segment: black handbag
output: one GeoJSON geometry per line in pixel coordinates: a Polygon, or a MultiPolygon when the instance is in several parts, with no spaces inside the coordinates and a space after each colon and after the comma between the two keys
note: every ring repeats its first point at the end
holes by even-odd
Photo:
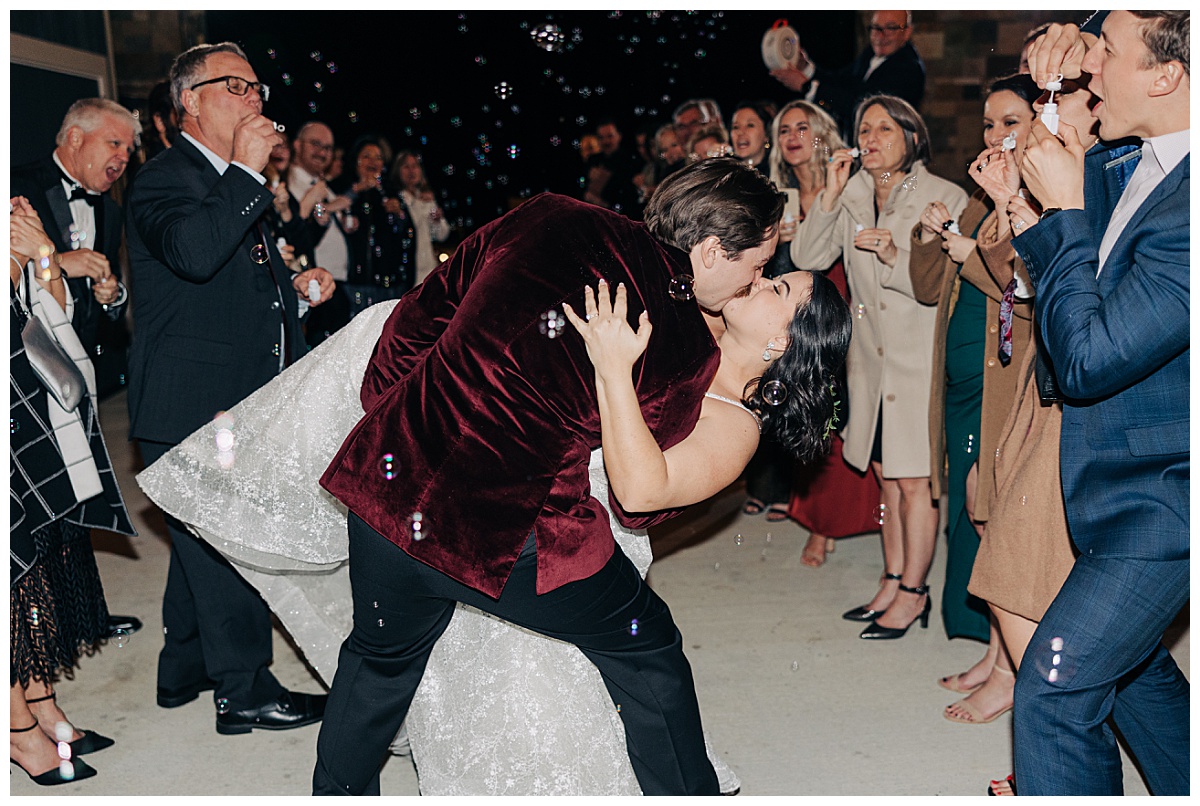
{"type": "Polygon", "coordinates": [[[82,373],[71,358],[53,336],[42,321],[32,313],[30,285],[34,281],[27,270],[24,284],[25,288],[24,311],[28,318],[22,329],[21,338],[28,360],[35,373],[47,391],[66,412],[75,411],[86,391],[86,383],[82,373]]]}

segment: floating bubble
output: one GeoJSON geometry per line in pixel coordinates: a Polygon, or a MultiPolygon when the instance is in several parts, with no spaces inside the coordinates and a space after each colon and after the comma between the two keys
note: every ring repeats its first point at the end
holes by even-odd
{"type": "Polygon", "coordinates": [[[235,455],[233,451],[221,451],[217,453],[217,460],[218,464],[222,469],[227,470],[232,467],[235,461],[235,455]]]}
{"type": "Polygon", "coordinates": [[[741,534],[737,534],[734,539],[735,546],[741,546],[743,543],[743,537],[741,534]]]}
{"type": "Polygon", "coordinates": [[[357,123],[359,118],[357,112],[352,109],[348,114],[349,120],[353,123],[357,123]]]}
{"type": "Polygon", "coordinates": [[[255,245],[251,248],[250,253],[251,257],[254,262],[261,265],[267,262],[269,258],[269,254],[267,248],[262,244],[260,243],[255,245]]]}
{"type": "Polygon", "coordinates": [[[879,504],[873,508],[873,520],[881,526],[891,521],[891,510],[884,504],[879,504]]]}
{"type": "Polygon", "coordinates": [[[322,82],[314,82],[313,87],[315,91],[319,93],[323,91],[324,88],[322,82]]]}
{"type": "Polygon", "coordinates": [[[411,107],[409,110],[409,114],[411,118],[415,120],[421,118],[421,110],[416,107],[411,107]]]}
{"type": "Polygon", "coordinates": [[[288,72],[284,72],[281,77],[283,82],[285,86],[290,86],[293,82],[292,76],[288,72]]]}
{"type": "Polygon", "coordinates": [[[103,346],[99,344],[95,346],[94,351],[96,356],[100,356],[103,354],[104,350],[103,346]]]}
{"type": "Polygon", "coordinates": [[[539,332],[551,339],[555,339],[562,333],[566,326],[567,322],[565,315],[561,314],[554,308],[540,315],[539,332]]]}
{"type": "Polygon", "coordinates": [[[703,59],[707,56],[707,52],[703,49],[699,49],[695,51],[695,58],[699,59],[703,59]]]}
{"type": "Polygon", "coordinates": [[[484,66],[487,64],[487,60],[485,56],[481,55],[477,55],[474,60],[477,65],[484,66]]]}
{"type": "Polygon", "coordinates": [[[338,65],[332,61],[328,61],[325,66],[330,74],[334,74],[338,72],[338,65]]]}
{"type": "Polygon", "coordinates": [[[858,303],[860,304],[856,304],[855,311],[855,315],[857,319],[861,319],[864,317],[866,308],[864,304],[858,303]]]}
{"type": "Polygon", "coordinates": [[[594,89],[597,95],[604,95],[607,89],[603,86],[598,86],[594,89]]]}
{"type": "Polygon", "coordinates": [[[634,48],[631,46],[627,46],[624,51],[626,55],[632,55],[634,52],[634,48]]]}
{"type": "Polygon", "coordinates": [[[128,630],[123,628],[117,628],[112,631],[111,637],[113,645],[118,648],[124,648],[128,643],[132,633],[128,630]]]}
{"type": "Polygon", "coordinates": [[[587,122],[587,118],[583,115],[579,115],[576,119],[577,125],[581,126],[585,126],[587,122]]]}
{"type": "Polygon", "coordinates": [[[901,190],[909,191],[916,190],[918,186],[918,181],[916,175],[910,175],[904,179],[900,186],[901,190]]]}
{"type": "Polygon", "coordinates": [[[638,633],[639,627],[639,623],[636,618],[631,620],[630,626],[628,632],[635,637],[638,633]]]}
{"type": "Polygon", "coordinates": [[[714,564],[714,571],[719,571],[720,569],[720,564],[719,562],[714,564]]]}
{"type": "Polygon", "coordinates": [[[318,109],[318,104],[314,101],[310,101],[307,105],[310,113],[316,113],[318,109]]]}
{"type": "Polygon", "coordinates": [[[579,89],[578,93],[581,97],[586,98],[590,97],[591,93],[591,89],[585,86],[579,89]]]}
{"type": "Polygon", "coordinates": [[[769,545],[772,541],[772,533],[768,532],[766,534],[766,541],[769,545]]]}
{"type": "Polygon", "coordinates": [[[273,49],[268,49],[267,54],[270,59],[275,59],[277,55],[276,51],[273,49]]]}
{"type": "Polygon", "coordinates": [[[764,384],[761,390],[761,394],[763,401],[772,406],[777,406],[785,402],[788,396],[788,390],[786,386],[783,382],[776,380],[771,380],[764,384]]]}
{"type": "Polygon", "coordinates": [[[217,430],[215,437],[216,448],[220,451],[228,451],[232,449],[234,444],[235,439],[232,430],[225,428],[217,430]]]}
{"type": "Polygon", "coordinates": [[[456,128],[461,127],[462,123],[461,117],[455,116],[450,119],[451,125],[456,128]]]}
{"type": "Polygon", "coordinates": [[[35,606],[30,606],[30,623],[34,628],[40,625],[40,616],[38,608],[35,606]]]}
{"type": "Polygon", "coordinates": [[[435,102],[428,103],[428,108],[430,112],[436,114],[440,109],[439,105],[435,102]]]}
{"type": "Polygon", "coordinates": [[[891,177],[891,173],[886,171],[881,174],[880,178],[880,182],[885,185],[889,183],[891,177]]]}
{"type": "Polygon", "coordinates": [[[418,511],[412,513],[409,519],[410,527],[412,534],[412,539],[415,541],[421,541],[426,535],[424,528],[423,514],[418,511]]]}
{"type": "Polygon", "coordinates": [[[694,286],[694,278],[688,274],[679,274],[672,278],[668,287],[668,293],[671,298],[676,301],[689,301],[695,299],[694,286]]]}
{"type": "Polygon", "coordinates": [[[414,132],[413,127],[409,126],[404,129],[405,136],[409,137],[413,136],[414,132]]]}
{"type": "Polygon", "coordinates": [[[565,42],[564,37],[558,25],[548,23],[535,27],[530,33],[531,38],[535,45],[549,52],[560,52],[565,42]]]}
{"type": "Polygon", "coordinates": [[[513,96],[513,87],[508,82],[502,81],[494,86],[494,91],[498,98],[504,100],[513,96]]]}
{"type": "Polygon", "coordinates": [[[797,661],[793,661],[791,665],[791,669],[794,673],[795,672],[799,670],[799,664],[797,661]]]}
{"type": "Polygon", "coordinates": [[[13,418],[10,417],[10,435],[17,433],[19,430],[19,422],[13,418]]]}
{"type": "Polygon", "coordinates": [[[386,453],[381,459],[383,477],[387,480],[393,480],[397,475],[394,455],[390,453],[386,453]]]}
{"type": "Polygon", "coordinates": [[[466,33],[470,30],[464,22],[458,26],[457,30],[461,33],[466,33]]]}

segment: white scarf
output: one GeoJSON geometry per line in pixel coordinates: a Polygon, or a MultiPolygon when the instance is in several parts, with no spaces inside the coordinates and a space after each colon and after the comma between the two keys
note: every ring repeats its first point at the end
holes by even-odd
{"type": "MultiPolygon", "coordinates": [[[[47,394],[50,425],[64,461],[77,501],[82,502],[102,493],[103,489],[89,439],[89,433],[95,423],[89,422],[86,429],[81,417],[82,406],[69,412],[62,408],[52,394],[47,394]]],[[[70,290],[66,291],[66,311],[59,307],[52,294],[32,279],[31,268],[35,265],[31,260],[22,279],[31,289],[31,314],[41,321],[83,374],[91,404],[89,421],[95,418],[96,379],[93,366],[71,324],[74,304],[70,290]]],[[[18,293],[23,295],[23,289],[18,289],[18,293]]]]}

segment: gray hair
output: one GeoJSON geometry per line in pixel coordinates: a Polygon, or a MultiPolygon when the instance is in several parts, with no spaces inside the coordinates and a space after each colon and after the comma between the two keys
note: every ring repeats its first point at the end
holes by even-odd
{"type": "Polygon", "coordinates": [[[75,101],[66,113],[56,137],[56,145],[60,146],[65,145],[69,128],[78,127],[86,134],[102,126],[104,115],[112,115],[131,127],[134,133],[134,145],[139,145],[141,126],[136,116],[126,108],[115,102],[104,98],[86,98],[75,101]]]}
{"type": "Polygon", "coordinates": [[[203,44],[197,45],[181,53],[173,62],[169,72],[171,100],[182,122],[184,111],[181,98],[183,90],[188,89],[202,78],[208,56],[220,53],[232,53],[248,61],[245,52],[234,42],[224,42],[216,44],[203,44]]]}

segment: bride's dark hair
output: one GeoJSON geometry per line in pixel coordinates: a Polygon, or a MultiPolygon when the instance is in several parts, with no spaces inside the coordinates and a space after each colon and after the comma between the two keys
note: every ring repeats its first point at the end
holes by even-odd
{"type": "Polygon", "coordinates": [[[748,383],[744,395],[744,403],[758,415],[762,423],[762,438],[775,440],[802,462],[810,462],[827,454],[838,417],[845,418],[845,412],[835,411],[836,379],[846,358],[852,325],[849,307],[832,281],[820,273],[814,272],[811,300],[797,310],[788,328],[789,343],[782,355],[758,378],[748,383]]]}

